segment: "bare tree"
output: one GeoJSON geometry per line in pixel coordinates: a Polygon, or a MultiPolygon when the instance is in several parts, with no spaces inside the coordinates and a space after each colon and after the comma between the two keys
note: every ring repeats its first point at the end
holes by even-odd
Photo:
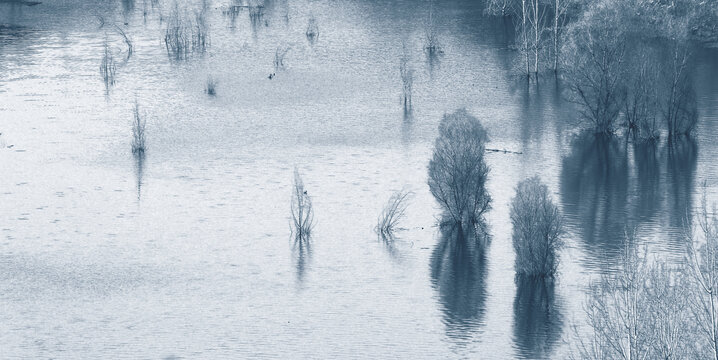
{"type": "Polygon", "coordinates": [[[434,152],[428,168],[429,178],[428,183],[432,194],[444,209],[446,218],[455,224],[480,225],[483,213],[490,208],[491,198],[486,189],[485,184],[487,180],[489,169],[484,160],[485,146],[488,136],[481,123],[464,109],[460,109],[451,114],[445,114],[439,126],[439,135],[435,142],[434,152]]]}
{"type": "Polygon", "coordinates": [[[655,260],[649,264],[645,251],[636,248],[633,243],[633,236],[629,235],[626,240],[625,251],[615,272],[604,273],[599,281],[592,285],[585,308],[588,330],[582,332],[578,327],[574,328],[575,341],[572,357],[583,359],[676,359],[695,358],[696,350],[690,330],[693,319],[685,301],[687,297],[685,286],[681,272],[655,260]]]}
{"type": "Polygon", "coordinates": [[[402,98],[401,102],[403,106],[405,114],[411,112],[412,108],[412,97],[413,77],[414,71],[411,67],[410,62],[410,58],[405,43],[403,49],[403,54],[400,60],[400,74],[402,82],[402,98]]]}
{"type": "Polygon", "coordinates": [[[697,107],[694,90],[693,90],[689,72],[690,66],[690,52],[687,45],[676,42],[671,46],[669,60],[667,65],[668,81],[666,92],[663,101],[663,117],[668,130],[668,137],[672,140],[676,137],[683,135],[690,135],[694,129],[697,122],[697,107]]]}
{"type": "Polygon", "coordinates": [[[554,277],[558,263],[558,252],[563,244],[561,240],[562,228],[562,219],[558,208],[551,199],[546,185],[542,184],[538,177],[533,177],[520,182],[516,189],[516,194],[511,203],[510,215],[513,228],[513,246],[516,254],[515,263],[516,274],[538,277],[554,277]]]}
{"type": "Polygon", "coordinates": [[[563,51],[569,55],[565,62],[567,83],[573,94],[572,100],[580,106],[580,111],[584,119],[591,123],[597,133],[610,134],[614,132],[614,123],[622,110],[625,91],[622,81],[622,73],[626,44],[622,38],[620,29],[606,22],[610,21],[612,14],[601,14],[599,10],[593,17],[598,19],[584,19],[573,25],[569,32],[563,51]]]}
{"type": "Polygon", "coordinates": [[[710,213],[707,206],[706,186],[704,182],[700,213],[698,213],[698,230],[691,223],[686,233],[686,245],[688,262],[694,282],[695,296],[690,296],[692,308],[696,317],[699,333],[703,335],[710,347],[710,358],[718,360],[718,218],[715,203],[710,213]]]}

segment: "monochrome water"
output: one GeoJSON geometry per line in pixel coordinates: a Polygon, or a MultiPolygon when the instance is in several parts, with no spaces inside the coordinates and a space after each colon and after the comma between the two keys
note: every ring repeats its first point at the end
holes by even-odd
{"type": "Polygon", "coordinates": [[[716,304],[718,231],[713,204],[718,202],[718,28],[718,8],[713,2],[673,1],[485,0],[411,1],[241,0],[0,1],[0,358],[617,358],[621,357],[712,358],[718,355],[716,304]]]}

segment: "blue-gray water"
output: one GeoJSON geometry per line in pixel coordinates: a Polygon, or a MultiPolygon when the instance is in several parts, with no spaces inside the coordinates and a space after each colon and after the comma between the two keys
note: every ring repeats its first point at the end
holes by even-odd
{"type": "Polygon", "coordinates": [[[707,179],[709,196],[715,198],[718,148],[713,139],[718,127],[718,48],[698,49],[695,82],[701,119],[695,140],[668,147],[633,146],[622,138],[602,140],[580,136],[578,114],[549,75],[531,87],[512,75],[514,53],[509,47],[512,34],[503,20],[483,17],[481,2],[447,1],[434,8],[443,55],[429,60],[422,47],[430,3],[407,1],[266,1],[263,19],[252,24],[245,10],[234,19],[221,13],[227,2],[208,2],[211,45],[205,54],[171,62],[162,42],[169,2],[51,0],[35,6],[0,3],[0,151],[0,358],[257,358],[261,357],[454,358],[535,358],[564,356],[572,324],[581,322],[585,286],[598,273],[615,265],[625,229],[634,228],[653,253],[680,261],[682,227],[687,215],[699,204],[700,184],[707,179]],[[426,186],[426,169],[441,115],[462,107],[481,120],[490,134],[489,147],[523,153],[487,153],[493,207],[487,217],[492,241],[484,254],[435,226],[439,211],[426,186]],[[551,284],[515,283],[508,205],[517,181],[539,174],[566,216],[568,231],[557,282],[551,284]],[[289,201],[293,167],[297,166],[314,201],[317,222],[310,248],[296,248],[290,240],[289,201]],[[415,192],[400,239],[389,245],[378,241],[373,229],[382,207],[393,191],[404,187],[415,192]],[[406,44],[415,73],[412,117],[403,115],[399,71],[402,43],[406,44]],[[139,164],[130,152],[132,109],[135,99],[147,121],[147,157],[139,164]],[[106,39],[118,61],[116,83],[107,93],[98,71],[106,39]],[[110,24],[121,26],[134,42],[134,53],[125,63],[126,45],[110,24]],[[269,80],[277,48],[289,49],[276,78],[269,80]],[[313,14],[321,34],[312,46],[304,33],[313,14]],[[208,97],[203,91],[207,74],[218,79],[217,97],[208,97]]]}

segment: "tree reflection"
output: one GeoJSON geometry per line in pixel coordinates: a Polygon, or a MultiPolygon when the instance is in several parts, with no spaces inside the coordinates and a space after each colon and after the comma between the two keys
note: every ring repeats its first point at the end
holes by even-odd
{"type": "Polygon", "coordinates": [[[621,242],[626,224],[629,167],[625,147],[616,137],[588,133],[576,138],[572,144],[570,155],[563,159],[560,180],[560,189],[564,212],[568,221],[578,225],[580,234],[591,256],[598,259],[611,258],[622,249],[621,242]]]}
{"type": "Polygon", "coordinates": [[[482,241],[471,226],[463,228],[459,225],[441,227],[439,241],[432,253],[430,266],[432,284],[439,294],[439,299],[444,316],[443,321],[446,327],[447,336],[458,341],[470,338],[472,332],[482,325],[485,312],[486,290],[486,264],[482,241]]]}
{"type": "Polygon", "coordinates": [[[297,284],[303,284],[306,274],[306,273],[309,268],[309,264],[311,259],[312,251],[311,244],[309,238],[302,238],[297,237],[293,238],[293,250],[294,259],[295,263],[297,284]]]}
{"type": "Polygon", "coordinates": [[[522,358],[534,359],[549,358],[555,346],[561,338],[562,330],[562,317],[556,301],[554,280],[549,278],[525,276],[516,276],[515,281],[517,288],[513,306],[514,310],[514,318],[513,329],[514,342],[522,358]]]}
{"type": "Polygon", "coordinates": [[[667,203],[669,215],[669,222],[671,226],[678,227],[682,227],[686,224],[691,224],[690,220],[692,211],[692,196],[694,184],[694,179],[697,166],[697,156],[698,148],[696,143],[693,139],[686,137],[682,137],[673,140],[666,145],[667,157],[667,188],[668,192],[667,203]]]}
{"type": "Polygon", "coordinates": [[[143,177],[145,157],[145,152],[134,154],[134,164],[136,179],[137,196],[138,202],[141,198],[141,188],[143,184],[143,177]]]}

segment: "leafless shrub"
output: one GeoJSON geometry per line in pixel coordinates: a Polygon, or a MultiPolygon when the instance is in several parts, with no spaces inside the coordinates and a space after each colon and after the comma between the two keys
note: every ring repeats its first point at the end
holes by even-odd
{"type": "Polygon", "coordinates": [[[142,155],[145,153],[146,147],[145,143],[146,141],[145,133],[146,121],[140,117],[139,106],[136,102],[134,107],[133,112],[134,117],[132,125],[132,132],[133,136],[132,145],[132,153],[136,155],[142,155]]]}
{"type": "Polygon", "coordinates": [[[563,244],[561,239],[562,231],[562,219],[558,208],[551,199],[546,185],[542,184],[538,177],[532,177],[519,183],[516,189],[516,194],[511,203],[510,215],[513,227],[513,246],[516,254],[515,263],[515,270],[518,275],[538,277],[554,277],[558,263],[558,252],[563,244]]]}
{"type": "Polygon", "coordinates": [[[314,223],[314,215],[311,198],[308,194],[304,186],[303,181],[298,171],[295,167],[293,188],[291,202],[292,226],[292,233],[296,240],[309,240],[314,223]]]}
{"type": "Polygon", "coordinates": [[[700,211],[697,217],[698,226],[697,230],[691,223],[686,233],[687,256],[693,281],[694,296],[689,297],[691,307],[695,313],[698,332],[704,340],[710,350],[710,358],[718,359],[718,215],[715,203],[713,204],[712,211],[708,211],[706,189],[706,185],[704,182],[700,211]]]}
{"type": "Polygon", "coordinates": [[[439,135],[435,142],[434,152],[428,168],[428,183],[432,194],[445,211],[445,217],[456,224],[467,224],[480,225],[484,212],[490,208],[491,198],[486,189],[485,185],[487,180],[489,169],[484,160],[485,144],[488,139],[487,133],[477,119],[469,114],[464,108],[444,116],[439,126],[439,135]]]}
{"type": "Polygon", "coordinates": [[[412,192],[402,189],[402,190],[394,192],[380,214],[376,228],[377,233],[384,239],[392,239],[395,231],[400,229],[398,226],[405,216],[405,212],[408,206],[408,202],[413,195],[412,192]]]}
{"type": "Polygon", "coordinates": [[[614,124],[623,107],[623,101],[625,94],[622,78],[622,66],[625,58],[626,46],[622,32],[616,25],[612,24],[612,13],[603,14],[599,9],[575,24],[569,29],[562,53],[566,55],[564,59],[565,76],[572,93],[571,100],[577,104],[584,119],[592,124],[596,133],[611,134],[616,130],[614,124]]]}
{"type": "Polygon", "coordinates": [[[662,263],[649,263],[645,254],[631,244],[633,239],[630,235],[626,243],[626,250],[617,271],[603,274],[600,280],[592,285],[585,308],[588,324],[588,331],[581,332],[574,327],[575,342],[571,358],[590,359],[678,359],[695,358],[696,344],[692,339],[691,327],[692,319],[690,310],[686,305],[687,292],[682,272],[671,268],[662,263]]]}
{"type": "Polygon", "coordinates": [[[691,67],[690,60],[690,52],[687,45],[677,44],[673,44],[670,49],[669,59],[667,66],[667,84],[663,98],[663,104],[662,109],[663,117],[667,127],[669,140],[673,140],[678,137],[684,135],[691,135],[696,126],[698,117],[696,97],[692,85],[689,72],[691,67]]]}

